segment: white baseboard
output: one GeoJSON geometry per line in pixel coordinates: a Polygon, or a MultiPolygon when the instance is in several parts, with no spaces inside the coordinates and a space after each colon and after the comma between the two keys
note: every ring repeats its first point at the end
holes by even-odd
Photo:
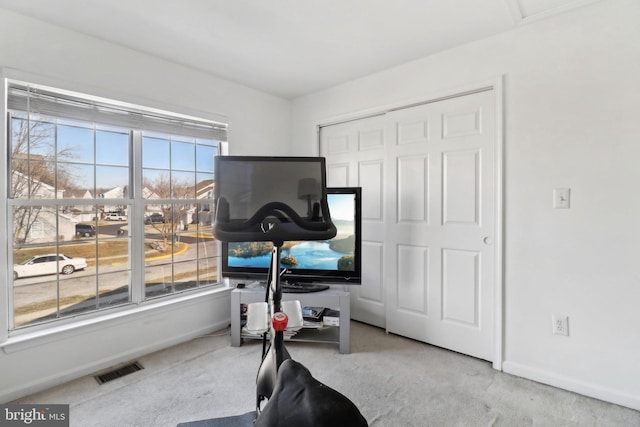
{"type": "Polygon", "coordinates": [[[538,382],[608,402],[636,410],[640,410],[640,396],[628,394],[599,385],[585,382],[551,372],[535,368],[514,362],[504,361],[502,367],[504,372],[538,382]]]}

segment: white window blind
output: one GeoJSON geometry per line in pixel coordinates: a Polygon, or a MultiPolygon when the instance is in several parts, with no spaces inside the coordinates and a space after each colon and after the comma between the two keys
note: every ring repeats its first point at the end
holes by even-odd
{"type": "Polygon", "coordinates": [[[10,82],[8,86],[8,109],[44,115],[91,122],[107,125],[138,129],[163,133],[178,134],[191,137],[212,139],[223,142],[227,142],[227,124],[213,121],[206,121],[171,113],[167,114],[157,110],[145,109],[131,105],[94,97],[90,98],[81,96],[70,92],[55,91],[44,87],[15,82],[10,82]]]}

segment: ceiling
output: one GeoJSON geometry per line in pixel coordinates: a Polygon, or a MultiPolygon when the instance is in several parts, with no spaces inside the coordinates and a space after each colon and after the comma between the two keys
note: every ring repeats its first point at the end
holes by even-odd
{"type": "Polygon", "coordinates": [[[599,0],[181,0],[0,0],[0,7],[160,57],[278,96],[291,99],[333,86],[416,59],[515,28],[532,20],[540,19],[599,0]]]}

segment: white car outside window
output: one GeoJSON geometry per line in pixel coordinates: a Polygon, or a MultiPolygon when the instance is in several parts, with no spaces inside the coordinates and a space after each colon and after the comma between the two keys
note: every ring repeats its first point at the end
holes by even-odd
{"type": "Polygon", "coordinates": [[[126,216],[120,214],[114,213],[110,213],[105,216],[105,220],[125,221],[127,220],[126,216]]]}
{"type": "Polygon", "coordinates": [[[47,254],[45,255],[37,255],[19,264],[14,264],[14,280],[19,278],[60,273],[63,274],[70,274],[77,270],[83,269],[87,267],[87,263],[85,258],[79,257],[74,258],[61,254],[47,254]]]}

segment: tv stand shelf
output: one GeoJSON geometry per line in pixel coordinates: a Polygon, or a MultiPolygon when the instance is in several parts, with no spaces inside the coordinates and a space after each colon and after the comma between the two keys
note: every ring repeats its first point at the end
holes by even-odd
{"type": "MultiPolygon", "coordinates": [[[[339,344],[339,352],[345,354],[350,353],[350,294],[344,290],[329,289],[323,291],[304,293],[282,293],[282,300],[299,300],[302,306],[323,307],[335,309],[340,311],[339,327],[325,327],[317,330],[305,328],[286,342],[311,342],[334,343],[339,344]]],[[[264,301],[266,291],[262,288],[249,288],[235,289],[231,292],[231,346],[240,346],[242,338],[241,333],[241,318],[240,305],[264,301]]]]}

